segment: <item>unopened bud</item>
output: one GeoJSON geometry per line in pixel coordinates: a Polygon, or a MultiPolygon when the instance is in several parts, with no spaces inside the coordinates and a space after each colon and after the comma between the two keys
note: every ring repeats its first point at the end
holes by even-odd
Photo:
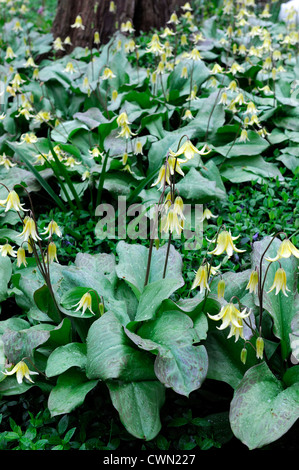
{"type": "Polygon", "coordinates": [[[263,337],[258,337],[256,341],[256,357],[262,359],[263,359],[264,342],[262,338],[263,337]]]}
{"type": "Polygon", "coordinates": [[[241,352],[241,354],[240,358],[242,363],[245,364],[247,359],[247,349],[244,347],[241,352]]]}
{"type": "Polygon", "coordinates": [[[218,294],[218,297],[219,299],[224,297],[225,287],[225,282],[224,280],[220,280],[218,284],[217,290],[218,294]]]}

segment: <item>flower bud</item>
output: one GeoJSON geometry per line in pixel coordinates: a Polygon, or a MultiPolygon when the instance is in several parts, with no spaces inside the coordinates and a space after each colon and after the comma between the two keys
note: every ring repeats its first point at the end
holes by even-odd
{"type": "Polygon", "coordinates": [[[247,349],[244,347],[241,352],[240,358],[242,363],[245,364],[247,359],[247,349]]]}
{"type": "Polygon", "coordinates": [[[256,341],[256,357],[262,359],[263,359],[264,342],[262,338],[263,337],[258,337],[256,341]]]}
{"type": "Polygon", "coordinates": [[[221,279],[218,284],[217,290],[218,292],[218,297],[219,299],[224,297],[225,287],[225,281],[222,279],[221,279]]]}

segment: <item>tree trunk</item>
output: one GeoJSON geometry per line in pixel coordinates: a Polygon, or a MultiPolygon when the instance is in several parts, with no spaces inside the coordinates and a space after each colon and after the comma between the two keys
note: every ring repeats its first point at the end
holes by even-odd
{"type": "Polygon", "coordinates": [[[68,35],[71,39],[72,44],[71,48],[78,46],[86,47],[84,46],[92,47],[95,30],[99,32],[101,42],[105,44],[122,23],[130,20],[133,24],[136,34],[142,32],[148,32],[152,28],[159,28],[164,27],[170,16],[174,11],[178,11],[180,6],[185,4],[187,0],[115,0],[116,9],[115,13],[109,12],[110,0],[58,0],[56,15],[52,28],[52,32],[55,38],[60,37],[63,41],[68,35]],[[79,29],[70,27],[75,23],[76,15],[80,15],[85,29],[79,29]]]}

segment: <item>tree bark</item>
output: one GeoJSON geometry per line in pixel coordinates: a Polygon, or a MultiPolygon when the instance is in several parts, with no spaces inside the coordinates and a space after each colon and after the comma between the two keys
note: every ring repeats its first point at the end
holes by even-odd
{"type": "Polygon", "coordinates": [[[100,35],[100,39],[102,43],[108,42],[111,36],[123,22],[131,21],[137,35],[141,32],[147,32],[154,28],[160,28],[165,26],[171,15],[174,11],[178,11],[180,6],[185,4],[187,0],[115,0],[116,9],[115,13],[109,12],[110,0],[58,0],[56,15],[52,28],[52,32],[55,38],[60,37],[63,41],[68,35],[71,39],[72,45],[68,52],[76,46],[89,47],[93,45],[94,32],[98,31],[100,35]],[[85,30],[70,27],[75,23],[77,15],[81,16],[85,30]]]}

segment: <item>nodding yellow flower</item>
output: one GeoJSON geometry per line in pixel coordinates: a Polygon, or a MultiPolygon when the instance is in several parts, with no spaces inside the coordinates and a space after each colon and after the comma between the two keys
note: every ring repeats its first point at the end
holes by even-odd
{"type": "Polygon", "coordinates": [[[63,236],[62,235],[62,233],[57,223],[53,220],[51,220],[51,221],[48,225],[45,231],[41,233],[44,235],[49,234],[48,238],[52,237],[53,234],[55,234],[59,237],[63,236]]]}
{"type": "Polygon", "coordinates": [[[54,260],[55,261],[58,263],[57,254],[57,250],[56,246],[54,242],[50,242],[47,249],[47,256],[45,257],[46,263],[47,261],[51,264],[54,260]]]}
{"type": "Polygon", "coordinates": [[[182,117],[183,120],[190,120],[194,119],[194,115],[193,117],[191,110],[190,112],[190,109],[186,109],[186,110],[183,116],[182,117]]]}
{"type": "Polygon", "coordinates": [[[133,133],[128,125],[124,125],[119,133],[117,137],[126,137],[124,138],[129,139],[133,134],[133,136],[137,134],[133,133]]]}
{"type": "Polygon", "coordinates": [[[250,293],[256,293],[258,285],[258,272],[255,270],[251,272],[248,284],[247,283],[246,289],[248,289],[250,293]]]}
{"type": "Polygon", "coordinates": [[[95,147],[91,150],[89,150],[87,151],[91,154],[91,158],[95,158],[100,156],[103,157],[103,153],[101,153],[99,149],[97,148],[99,147],[95,147]]]}
{"type": "Polygon", "coordinates": [[[179,155],[184,155],[186,159],[186,161],[191,159],[193,158],[195,154],[203,155],[209,153],[210,151],[209,149],[208,152],[204,152],[207,147],[206,143],[202,150],[198,150],[192,143],[188,138],[176,153],[170,150],[170,155],[176,157],[181,156],[179,155]]]}
{"type": "Polygon", "coordinates": [[[22,264],[26,267],[28,263],[27,264],[26,258],[25,251],[23,247],[19,247],[19,249],[17,251],[17,266],[20,267],[21,267],[22,264]]]}
{"type": "Polygon", "coordinates": [[[78,311],[82,309],[82,314],[83,316],[87,308],[92,314],[95,314],[92,309],[92,298],[90,293],[88,292],[83,295],[78,303],[74,305],[74,307],[78,306],[76,310],[74,311],[78,311]]]}
{"type": "Polygon", "coordinates": [[[227,105],[228,101],[228,97],[226,92],[222,92],[221,97],[219,101],[219,104],[227,105]]]}
{"type": "Polygon", "coordinates": [[[24,376],[29,382],[34,383],[30,376],[31,375],[38,375],[38,372],[30,371],[28,366],[27,365],[24,361],[20,361],[11,369],[13,370],[2,372],[2,373],[7,376],[16,374],[17,381],[20,385],[23,382],[24,376]]]}
{"type": "Polygon", "coordinates": [[[70,36],[68,36],[64,39],[63,43],[67,45],[72,45],[72,44],[70,36]]]}
{"type": "Polygon", "coordinates": [[[179,235],[180,235],[183,228],[183,222],[175,211],[173,205],[172,205],[169,210],[168,209],[167,215],[163,215],[161,219],[161,230],[166,233],[173,233],[174,231],[179,235]]]}
{"type": "Polygon", "coordinates": [[[115,101],[117,99],[118,95],[118,91],[117,90],[113,90],[112,95],[112,101],[115,101]]]}
{"type": "Polygon", "coordinates": [[[262,337],[258,337],[256,341],[256,357],[259,359],[263,359],[264,343],[263,339],[262,337]]]}
{"type": "Polygon", "coordinates": [[[199,221],[202,222],[205,220],[209,220],[211,218],[217,218],[217,216],[213,215],[211,211],[207,208],[203,211],[203,214],[201,218],[200,217],[199,221]]]}
{"type": "Polygon", "coordinates": [[[228,86],[227,89],[233,91],[233,92],[237,90],[237,82],[234,80],[232,80],[228,86]]]}
{"type": "Polygon", "coordinates": [[[249,142],[248,133],[246,129],[242,129],[239,140],[241,142],[246,142],[248,140],[249,142]]]}
{"type": "Polygon", "coordinates": [[[16,212],[25,211],[28,210],[23,208],[24,204],[21,204],[20,201],[18,194],[14,190],[9,192],[8,197],[4,200],[0,200],[0,206],[5,206],[6,204],[5,212],[6,212],[11,209],[18,211],[16,212]]]}
{"type": "Polygon", "coordinates": [[[31,132],[20,135],[22,136],[21,137],[21,142],[18,144],[28,143],[26,144],[36,143],[38,140],[35,134],[31,132]]]}
{"type": "Polygon", "coordinates": [[[121,32],[127,32],[131,33],[135,31],[133,27],[132,22],[128,20],[126,23],[122,23],[121,26],[121,32]]]}
{"type": "Polygon", "coordinates": [[[66,49],[64,49],[62,41],[60,37],[58,37],[54,40],[53,44],[54,50],[59,51],[59,50],[63,51],[66,49]]]}
{"type": "Polygon", "coordinates": [[[17,255],[17,253],[14,249],[10,244],[7,243],[1,246],[0,247],[0,252],[1,256],[6,257],[8,255],[14,257],[18,256],[17,255]]]}
{"type": "Polygon", "coordinates": [[[130,123],[126,112],[122,112],[118,117],[117,119],[117,123],[119,127],[122,127],[126,125],[129,125],[130,123]]]}
{"type": "Polygon", "coordinates": [[[23,221],[24,225],[22,233],[17,236],[19,237],[23,236],[24,238],[24,242],[29,240],[29,238],[31,238],[35,241],[41,240],[42,239],[38,236],[34,219],[32,217],[26,216],[23,221]]]}
{"type": "Polygon", "coordinates": [[[135,149],[134,154],[137,155],[143,155],[143,147],[142,142],[138,141],[137,141],[135,145],[135,149]]]}
{"type": "Polygon", "coordinates": [[[174,24],[178,24],[181,22],[178,19],[177,15],[174,11],[174,13],[172,13],[168,22],[166,23],[170,24],[172,23],[174,24]]]}
{"type": "Polygon", "coordinates": [[[241,311],[237,309],[233,303],[229,303],[222,307],[219,313],[213,316],[208,314],[209,318],[216,321],[222,320],[222,323],[220,327],[216,327],[220,330],[222,330],[230,326],[230,330],[229,334],[227,338],[235,336],[235,342],[240,338],[238,337],[244,338],[243,329],[243,320],[249,316],[251,312],[245,308],[241,311]]]}
{"type": "Polygon", "coordinates": [[[288,296],[286,292],[287,291],[291,291],[287,288],[286,283],[287,281],[286,274],[283,268],[279,268],[276,272],[274,278],[273,284],[269,291],[266,292],[268,293],[272,292],[275,288],[275,295],[276,295],[281,291],[286,296],[288,296]]]}
{"type": "Polygon", "coordinates": [[[230,72],[234,75],[239,72],[244,72],[244,68],[241,66],[236,62],[234,63],[233,63],[230,69],[230,72]]]}
{"type": "Polygon", "coordinates": [[[173,210],[181,219],[185,219],[185,217],[183,213],[184,206],[182,198],[179,196],[178,196],[175,198],[173,210]]]}
{"type": "Polygon", "coordinates": [[[25,68],[32,67],[36,68],[37,67],[39,66],[36,64],[35,63],[33,57],[29,57],[24,65],[25,68]]]}
{"type": "Polygon", "coordinates": [[[167,164],[165,169],[165,165],[164,165],[160,168],[159,173],[157,179],[152,185],[153,186],[155,186],[159,184],[160,182],[160,185],[159,190],[160,188],[161,190],[166,182],[169,186],[171,184],[170,177],[170,170],[168,165],[167,164]]]}
{"type": "Polygon", "coordinates": [[[181,74],[181,78],[186,78],[187,80],[188,76],[188,70],[187,66],[183,66],[181,74]]]}
{"type": "Polygon", "coordinates": [[[13,59],[18,56],[14,53],[14,52],[12,48],[10,47],[11,46],[7,47],[6,51],[5,60],[9,59],[13,59]]]}
{"type": "Polygon", "coordinates": [[[22,25],[21,27],[20,21],[17,20],[13,28],[12,27],[13,31],[18,32],[23,30],[22,25]]]}
{"type": "Polygon", "coordinates": [[[225,289],[225,282],[222,278],[218,283],[217,290],[218,299],[220,299],[224,297],[225,289]]]}
{"type": "Polygon", "coordinates": [[[204,265],[200,266],[201,267],[197,270],[195,278],[192,285],[191,289],[193,289],[196,287],[202,285],[202,290],[205,285],[208,290],[210,290],[208,285],[207,283],[210,276],[213,276],[218,274],[218,270],[220,269],[220,264],[218,267],[214,267],[209,264],[210,263],[205,263],[204,265]],[[204,268],[205,272],[204,274],[203,270],[204,268]]]}
{"type": "Polygon", "coordinates": [[[189,2],[186,2],[182,7],[181,5],[181,9],[185,11],[193,11],[189,2]]]}
{"type": "Polygon", "coordinates": [[[243,105],[241,104],[246,104],[243,93],[239,93],[234,100],[233,99],[234,104],[243,105]]]}
{"type": "Polygon", "coordinates": [[[276,261],[282,258],[288,258],[292,255],[296,257],[297,258],[299,258],[299,251],[292,243],[289,239],[284,239],[281,243],[278,249],[277,254],[274,258],[265,258],[267,261],[272,262],[276,261]]]}
{"type": "Polygon", "coordinates": [[[198,287],[200,288],[200,292],[204,292],[206,289],[210,291],[210,288],[208,282],[208,268],[207,264],[204,264],[197,270],[195,278],[192,285],[191,289],[198,287]]]}
{"type": "Polygon", "coordinates": [[[224,230],[219,233],[218,238],[211,241],[209,239],[208,241],[213,243],[217,242],[215,249],[210,252],[208,252],[209,254],[220,255],[226,252],[229,258],[232,256],[234,251],[238,253],[240,253],[245,251],[247,250],[243,250],[237,249],[233,242],[233,241],[238,239],[240,235],[236,237],[232,236],[230,231],[229,231],[224,230]]]}
{"type": "Polygon", "coordinates": [[[222,73],[223,71],[223,67],[216,63],[213,67],[211,71],[210,69],[210,73],[214,75],[214,74],[218,73],[222,73]]]}
{"type": "Polygon", "coordinates": [[[106,67],[104,70],[103,75],[100,77],[104,80],[107,80],[113,78],[117,77],[116,76],[112,71],[110,68],[106,67]]]}
{"type": "Polygon", "coordinates": [[[84,30],[85,28],[85,27],[82,22],[82,19],[80,15],[78,15],[75,20],[75,22],[72,26],[71,24],[71,28],[81,29],[84,30]]]}
{"type": "Polygon", "coordinates": [[[188,54],[188,58],[194,61],[198,61],[198,60],[202,59],[202,57],[198,49],[194,48],[191,52],[191,53],[188,54]]]}
{"type": "Polygon", "coordinates": [[[64,70],[65,72],[73,74],[74,72],[75,74],[75,71],[74,66],[72,62],[68,62],[64,70]]]}
{"type": "Polygon", "coordinates": [[[164,50],[164,45],[160,42],[158,34],[155,33],[152,37],[152,38],[148,45],[149,47],[146,48],[146,52],[151,52],[157,55],[157,54],[161,54],[164,50]]]}

